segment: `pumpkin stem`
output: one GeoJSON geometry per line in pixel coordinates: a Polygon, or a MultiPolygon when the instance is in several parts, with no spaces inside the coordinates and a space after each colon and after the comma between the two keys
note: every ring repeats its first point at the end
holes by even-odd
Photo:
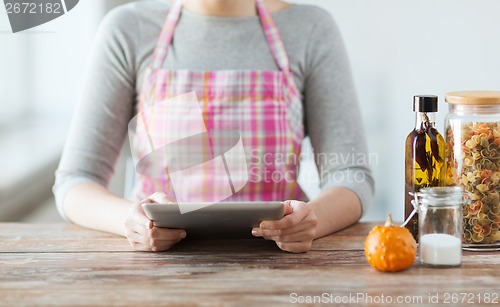
{"type": "Polygon", "coordinates": [[[392,227],[393,226],[393,222],[391,214],[389,214],[387,218],[384,226],[388,227],[392,227]]]}

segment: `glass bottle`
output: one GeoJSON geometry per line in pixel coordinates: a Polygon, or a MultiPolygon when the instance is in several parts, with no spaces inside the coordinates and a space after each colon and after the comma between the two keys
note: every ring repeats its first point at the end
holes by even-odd
{"type": "MultiPolygon", "coordinates": [[[[415,127],[407,137],[405,145],[405,220],[412,214],[414,207],[411,202],[414,199],[410,193],[418,192],[421,188],[443,186],[444,184],[445,173],[444,167],[445,143],[442,136],[435,127],[435,114],[438,110],[438,97],[429,95],[414,96],[413,105],[413,109],[416,113],[415,127]]],[[[416,240],[418,240],[418,214],[415,214],[406,225],[416,240]]]]}

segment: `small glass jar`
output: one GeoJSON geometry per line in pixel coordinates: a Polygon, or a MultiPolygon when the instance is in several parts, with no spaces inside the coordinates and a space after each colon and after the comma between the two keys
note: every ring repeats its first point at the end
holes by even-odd
{"type": "Polygon", "coordinates": [[[483,92],[455,92],[446,94],[446,100],[449,104],[449,112],[446,118],[446,147],[445,151],[446,161],[446,186],[458,186],[464,189],[471,201],[463,207],[463,245],[466,250],[500,250],[500,92],[483,92]]]}
{"type": "Polygon", "coordinates": [[[417,194],[419,211],[419,259],[421,264],[426,266],[441,267],[453,267],[460,266],[462,261],[462,222],[463,190],[458,187],[433,187],[421,189],[417,194]]]}

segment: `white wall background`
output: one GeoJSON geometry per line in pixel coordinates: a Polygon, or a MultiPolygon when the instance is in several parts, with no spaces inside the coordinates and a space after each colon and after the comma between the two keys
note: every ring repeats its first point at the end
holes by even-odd
{"type": "Polygon", "coordinates": [[[0,106],[2,110],[0,114],[0,124],[7,124],[14,119],[19,120],[19,115],[26,116],[37,114],[64,117],[73,109],[80,87],[95,33],[101,19],[110,8],[127,1],[125,0],[83,0],[72,10],[59,18],[37,27],[16,34],[12,34],[7,15],[3,3],[0,4],[0,106]]]}
{"type": "Polygon", "coordinates": [[[324,8],[333,15],[343,35],[350,59],[367,132],[370,151],[379,154],[379,164],[374,166],[377,193],[374,206],[366,219],[379,219],[391,211],[398,221],[403,219],[404,171],[404,141],[413,126],[412,96],[416,94],[437,94],[441,99],[436,125],[442,132],[447,106],[443,99],[446,92],[458,90],[491,89],[500,90],[500,1],[496,0],[320,0],[297,1],[292,2],[311,4],[324,8]]]}
{"type": "Polygon", "coordinates": [[[123,2],[123,0],[86,0],[80,2],[74,9],[57,19],[38,27],[14,34],[11,30],[3,2],[0,2],[0,168],[0,221],[16,221],[21,218],[31,221],[51,222],[60,221],[51,197],[51,189],[55,169],[60,156],[72,111],[78,94],[95,32],[102,17],[110,7],[123,2]]]}

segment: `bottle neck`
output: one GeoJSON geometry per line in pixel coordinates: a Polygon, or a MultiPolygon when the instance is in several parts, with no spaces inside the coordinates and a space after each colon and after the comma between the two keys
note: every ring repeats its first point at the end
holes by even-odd
{"type": "Polygon", "coordinates": [[[435,127],[435,112],[416,112],[415,129],[418,130],[424,129],[424,130],[429,126],[435,127]]]}

